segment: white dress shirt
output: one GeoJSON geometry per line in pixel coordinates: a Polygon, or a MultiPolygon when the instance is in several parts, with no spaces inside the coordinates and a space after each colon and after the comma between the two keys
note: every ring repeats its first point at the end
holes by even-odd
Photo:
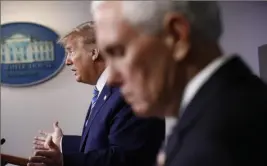
{"type": "Polygon", "coordinates": [[[98,95],[98,98],[101,93],[107,81],[108,77],[108,69],[106,68],[102,73],[98,79],[97,84],[96,82],[96,87],[99,92],[98,95]]]}

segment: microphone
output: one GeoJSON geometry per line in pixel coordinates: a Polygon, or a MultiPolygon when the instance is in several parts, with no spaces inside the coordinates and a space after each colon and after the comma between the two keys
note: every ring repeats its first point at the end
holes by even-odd
{"type": "MultiPolygon", "coordinates": [[[[8,163],[2,159],[2,153],[1,155],[1,166],[6,166],[8,163]]],[[[3,137],[1,140],[1,145],[3,145],[6,141],[3,137]]]]}
{"type": "Polygon", "coordinates": [[[1,140],[1,145],[3,145],[6,141],[3,137],[1,140]]]}

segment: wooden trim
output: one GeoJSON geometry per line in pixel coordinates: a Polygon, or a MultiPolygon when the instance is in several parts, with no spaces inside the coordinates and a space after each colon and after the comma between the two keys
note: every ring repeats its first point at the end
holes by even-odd
{"type": "Polygon", "coordinates": [[[11,164],[21,166],[27,166],[27,163],[30,161],[26,158],[24,158],[10,155],[4,154],[0,154],[1,156],[1,160],[9,164],[11,164]]]}

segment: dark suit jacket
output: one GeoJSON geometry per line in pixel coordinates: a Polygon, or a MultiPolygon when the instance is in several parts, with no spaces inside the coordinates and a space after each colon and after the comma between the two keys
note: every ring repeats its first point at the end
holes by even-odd
{"type": "Polygon", "coordinates": [[[247,67],[239,58],[235,57],[222,66],[200,89],[186,109],[177,126],[174,128],[172,136],[168,139],[166,166],[242,166],[246,165],[251,166],[267,166],[267,91],[266,86],[257,76],[253,75],[247,67]]]}
{"type": "Polygon", "coordinates": [[[157,153],[165,136],[165,121],[157,119],[144,119],[136,117],[133,113],[129,105],[126,104],[121,95],[118,88],[112,88],[106,85],[103,89],[91,114],[86,128],[84,126],[82,137],[76,136],[64,136],[62,140],[62,146],[64,161],[64,166],[144,166],[149,166],[153,165],[156,159],[157,153]]]}

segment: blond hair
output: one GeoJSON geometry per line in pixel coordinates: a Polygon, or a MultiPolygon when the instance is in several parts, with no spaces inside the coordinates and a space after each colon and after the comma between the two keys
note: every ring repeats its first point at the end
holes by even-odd
{"type": "Polygon", "coordinates": [[[58,42],[60,44],[63,46],[67,45],[66,44],[69,40],[73,40],[80,39],[83,43],[84,44],[94,44],[96,43],[95,30],[95,25],[93,21],[89,21],[81,24],[75,28],[70,32],[64,36],[59,39],[58,42]]]}

